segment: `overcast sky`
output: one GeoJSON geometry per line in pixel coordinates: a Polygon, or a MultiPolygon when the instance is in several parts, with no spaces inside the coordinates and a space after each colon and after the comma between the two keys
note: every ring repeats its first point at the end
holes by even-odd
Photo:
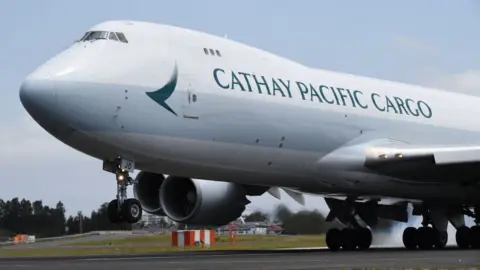
{"type": "MultiPolygon", "coordinates": [[[[344,1],[264,1],[253,0],[231,1],[214,0],[136,1],[117,0],[113,1],[16,0],[12,1],[0,0],[0,90],[3,101],[0,111],[0,158],[2,173],[0,177],[0,198],[9,199],[16,197],[42,200],[53,207],[59,199],[64,202],[70,214],[80,210],[87,213],[116,196],[114,176],[102,171],[101,162],[73,150],[52,138],[27,115],[18,99],[18,90],[23,78],[36,67],[81,37],[88,28],[102,21],[117,19],[138,20],[177,25],[220,35],[268,50],[310,66],[344,72],[477,94],[480,84],[480,6],[473,0],[422,0],[386,1],[382,0],[344,1]]],[[[250,209],[267,209],[279,202],[268,195],[254,199],[250,209]]],[[[308,198],[307,208],[319,208],[325,213],[323,200],[308,198]]],[[[285,203],[299,209],[291,199],[284,199],[285,203]]]]}

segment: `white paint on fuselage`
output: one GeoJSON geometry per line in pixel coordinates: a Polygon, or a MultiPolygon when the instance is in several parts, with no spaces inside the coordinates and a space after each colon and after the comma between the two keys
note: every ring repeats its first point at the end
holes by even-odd
{"type": "Polygon", "coordinates": [[[85,70],[64,77],[65,80],[75,80],[105,84],[120,85],[129,85],[157,89],[170,78],[175,61],[179,67],[179,88],[184,90],[190,87],[201,93],[260,101],[305,108],[312,108],[320,112],[324,111],[373,117],[397,121],[408,121],[423,124],[479,132],[480,126],[473,124],[471,116],[480,114],[479,97],[383,80],[311,68],[299,64],[289,60],[237,42],[195,31],[163,25],[135,22],[129,24],[118,22],[107,22],[95,26],[91,30],[113,30],[125,32],[129,38],[129,44],[118,43],[100,40],[86,45],[81,43],[74,46],[97,51],[96,46],[103,48],[92,59],[91,65],[86,66],[85,70]],[[216,67],[227,71],[220,77],[225,83],[232,79],[227,72],[242,72],[264,76],[268,81],[272,78],[291,81],[292,98],[245,92],[237,90],[225,90],[218,87],[213,78],[213,71],[216,67]],[[352,90],[361,90],[364,94],[361,99],[369,105],[370,109],[360,109],[349,106],[330,105],[307,101],[302,99],[295,84],[296,81],[311,84],[316,87],[323,85],[338,87],[352,90]],[[381,105],[385,106],[385,96],[392,98],[396,96],[404,99],[409,98],[415,101],[426,101],[433,110],[433,117],[429,119],[391,113],[382,113],[373,107],[370,98],[372,92],[380,95],[377,99],[381,105]],[[218,49],[222,52],[222,57],[210,56],[203,53],[204,47],[218,49]]]}
{"type": "Polygon", "coordinates": [[[42,74],[56,85],[55,95],[57,106],[45,112],[32,115],[47,131],[74,148],[99,159],[115,157],[119,155],[135,159],[137,169],[189,177],[259,185],[292,187],[306,192],[319,193],[363,194],[417,199],[422,198],[448,198],[459,200],[477,198],[480,191],[454,186],[409,186],[369,173],[319,169],[317,162],[325,155],[360,136],[370,136],[374,138],[391,138],[411,143],[430,144],[480,143],[479,128],[470,118],[480,113],[479,98],[450,92],[310,68],[272,54],[229,40],[194,31],[169,26],[137,22],[105,22],[89,30],[115,31],[125,33],[129,43],[101,40],[77,43],[39,68],[34,74],[42,74]],[[223,89],[214,81],[215,68],[223,69],[218,78],[222,84],[231,83],[231,71],[264,76],[270,83],[272,78],[290,82],[290,97],[275,96],[240,90],[223,89]],[[362,91],[362,104],[368,104],[368,109],[354,108],[349,104],[342,106],[303,100],[295,82],[316,86],[324,85],[362,91]],[[432,110],[432,118],[381,112],[375,108],[370,99],[372,93],[377,93],[379,102],[384,105],[386,96],[427,102],[432,110]],[[151,100],[145,93],[161,88],[171,77],[175,63],[178,67],[178,87],[167,102],[177,113],[176,117],[151,100]],[[203,48],[220,50],[222,57],[205,55],[203,48]],[[198,102],[188,103],[188,92],[197,94],[198,102]],[[78,132],[58,133],[57,129],[71,127],[78,132]],[[199,119],[184,118],[185,114],[199,119]]]}

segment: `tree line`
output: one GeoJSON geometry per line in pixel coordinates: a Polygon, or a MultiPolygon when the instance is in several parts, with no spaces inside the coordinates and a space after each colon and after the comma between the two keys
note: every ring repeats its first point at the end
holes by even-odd
{"type": "MultiPolygon", "coordinates": [[[[44,237],[51,237],[105,230],[132,230],[132,225],[127,223],[117,224],[111,223],[108,217],[107,210],[108,202],[104,203],[97,209],[86,215],[79,211],[75,216],[71,215],[67,217],[64,205],[60,200],[54,208],[43,204],[42,200],[37,200],[32,202],[26,199],[12,198],[14,199],[5,201],[0,199],[0,237],[11,237],[17,234],[23,234],[34,235],[39,238],[44,237]]],[[[343,227],[339,222],[325,222],[325,217],[319,212],[315,210],[311,211],[306,210],[294,212],[281,203],[274,211],[272,215],[261,211],[256,211],[247,216],[245,221],[266,222],[273,222],[281,224],[285,234],[320,234],[325,233],[329,228],[336,227],[343,227]]],[[[393,227],[393,222],[380,219],[380,223],[373,230],[385,230],[393,227]]],[[[177,224],[180,230],[182,224],[177,224]]]]}
{"type": "Polygon", "coordinates": [[[0,236],[5,237],[11,237],[17,234],[35,235],[37,237],[52,237],[101,230],[131,230],[131,224],[113,224],[109,221],[107,213],[107,203],[102,204],[97,210],[93,211],[87,216],[79,212],[74,216],[71,215],[67,217],[65,213],[66,212],[64,204],[59,201],[54,208],[43,204],[41,200],[32,201],[25,199],[14,198],[6,201],[0,199],[0,236]]]}
{"type": "MultiPolygon", "coordinates": [[[[331,228],[344,228],[342,224],[335,220],[331,222],[325,222],[325,218],[318,210],[304,210],[296,212],[291,211],[288,207],[283,204],[279,204],[271,214],[257,210],[253,212],[244,219],[245,222],[271,222],[281,224],[283,229],[283,234],[324,234],[331,228]]],[[[381,231],[390,230],[394,225],[393,221],[380,218],[378,223],[374,228],[370,228],[374,231],[381,231]]]]}

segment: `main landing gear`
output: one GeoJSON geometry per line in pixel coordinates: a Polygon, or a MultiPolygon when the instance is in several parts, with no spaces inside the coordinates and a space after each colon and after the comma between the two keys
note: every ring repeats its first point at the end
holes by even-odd
{"type": "Polygon", "coordinates": [[[354,250],[358,249],[363,250],[370,248],[372,241],[372,234],[369,228],[345,228],[341,230],[336,228],[333,228],[328,231],[326,235],[326,244],[329,249],[333,251],[337,251],[341,248],[344,250],[354,250]]]}
{"type": "Polygon", "coordinates": [[[434,227],[433,228],[433,224],[427,214],[428,213],[424,213],[423,215],[422,227],[418,228],[410,227],[406,228],[403,233],[403,240],[404,246],[408,249],[413,250],[418,248],[424,250],[432,249],[435,248],[440,249],[445,247],[448,241],[448,235],[447,231],[441,231],[434,227]],[[432,223],[432,227],[428,226],[432,223]]]}
{"type": "Polygon", "coordinates": [[[357,210],[355,207],[355,198],[347,198],[347,200],[343,201],[335,199],[325,199],[326,202],[330,209],[330,212],[326,219],[327,222],[336,218],[343,224],[349,226],[343,229],[333,228],[327,231],[325,242],[330,251],[337,251],[341,249],[346,250],[364,250],[369,249],[372,243],[373,236],[371,230],[358,222],[356,218],[357,214],[357,210]]]}
{"type": "Polygon", "coordinates": [[[103,161],[103,170],[116,174],[117,188],[117,197],[109,203],[107,210],[109,218],[112,223],[122,223],[120,222],[134,223],[138,222],[142,217],[142,207],[138,200],[131,198],[127,198],[127,187],[135,182],[128,174],[134,172],[134,162],[119,158],[113,161],[103,161]]]}
{"type": "Polygon", "coordinates": [[[467,209],[465,214],[475,219],[475,223],[476,225],[470,228],[466,226],[463,226],[457,229],[456,236],[456,241],[459,248],[465,249],[472,248],[476,249],[480,249],[480,205],[478,205],[474,207],[476,212],[473,212],[469,209],[467,209]]]}

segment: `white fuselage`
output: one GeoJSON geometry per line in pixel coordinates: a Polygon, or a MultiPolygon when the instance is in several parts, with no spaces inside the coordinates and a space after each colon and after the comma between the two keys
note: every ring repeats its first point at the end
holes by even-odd
{"type": "Polygon", "coordinates": [[[480,144],[479,127],[472,118],[480,113],[480,98],[450,92],[310,68],[272,54],[226,39],[194,31],[169,26],[138,22],[114,22],[98,24],[88,31],[108,31],[124,33],[128,43],[105,39],[78,42],[37,69],[24,82],[20,95],[24,106],[38,123],[58,139],[80,151],[100,159],[113,158],[120,156],[135,160],[137,169],[173,175],[257,185],[288,187],[315,194],[348,194],[415,199],[446,199],[471,201],[480,199],[478,188],[468,188],[442,183],[412,185],[360,169],[347,169],[322,165],[322,158],[336,149],[350,143],[379,139],[390,139],[415,144],[446,145],[462,143],[480,144]]]}

